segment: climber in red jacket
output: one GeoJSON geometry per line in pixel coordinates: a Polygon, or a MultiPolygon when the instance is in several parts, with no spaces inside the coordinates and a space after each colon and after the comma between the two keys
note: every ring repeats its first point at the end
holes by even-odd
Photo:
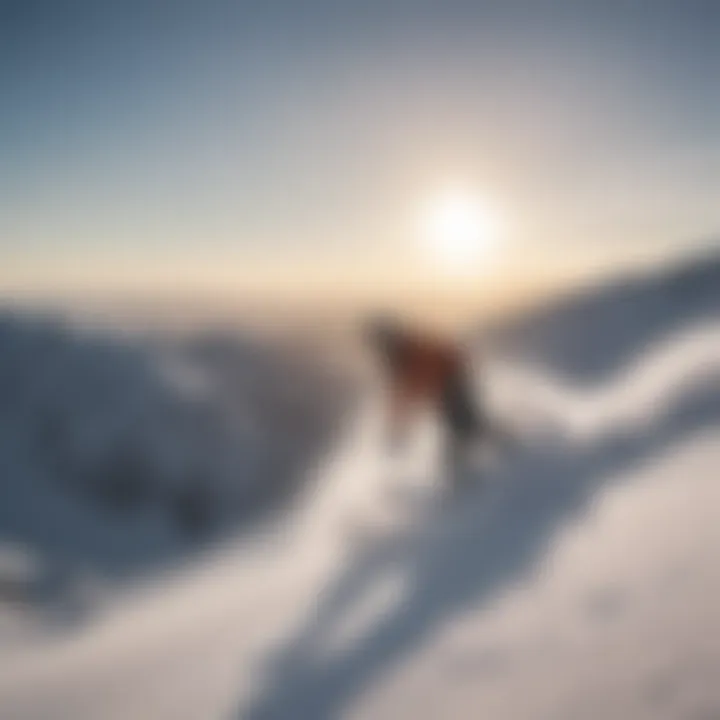
{"type": "Polygon", "coordinates": [[[395,447],[405,439],[410,423],[419,407],[429,405],[438,413],[446,433],[446,459],[452,482],[458,482],[459,464],[475,441],[485,439],[503,442],[507,439],[504,432],[487,417],[472,381],[467,353],[459,344],[410,329],[390,319],[376,317],[367,324],[367,335],[372,346],[381,359],[388,385],[388,419],[390,444],[395,447]]]}

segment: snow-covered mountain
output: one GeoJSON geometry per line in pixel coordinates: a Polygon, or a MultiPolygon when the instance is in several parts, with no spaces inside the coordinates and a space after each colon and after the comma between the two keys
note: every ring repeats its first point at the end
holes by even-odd
{"type": "Polygon", "coordinates": [[[675,720],[720,718],[720,639],[720,523],[720,262],[708,259],[691,266],[590,289],[513,319],[486,336],[505,360],[488,371],[499,403],[519,400],[522,444],[481,476],[461,502],[446,501],[433,461],[434,429],[423,427],[410,457],[390,465],[378,450],[376,398],[368,396],[349,418],[353,383],[338,367],[249,338],[191,338],[177,341],[95,334],[10,317],[3,327],[2,489],[0,550],[7,578],[33,573],[36,564],[72,576],[82,602],[74,624],[41,594],[0,603],[0,718],[11,720],[108,718],[174,719],[489,718],[496,720],[675,720]],[[178,488],[209,488],[232,528],[263,486],[300,485],[303,468],[313,490],[275,519],[276,534],[229,533],[171,574],[161,571],[183,552],[162,517],[178,518],[178,488]],[[147,579],[115,584],[109,598],[87,581],[151,566],[147,579]],[[139,488],[116,480],[117,465],[145,480],[139,488]]]}
{"type": "Polygon", "coordinates": [[[96,579],[147,571],[188,551],[187,540],[201,531],[231,529],[288,500],[337,433],[349,405],[351,385],[338,368],[310,349],[243,331],[164,336],[95,329],[54,319],[6,313],[0,320],[0,493],[0,543],[27,551],[45,570],[29,588],[15,587],[7,576],[0,584],[8,593],[42,592],[58,582],[71,583],[75,574],[96,579]]]}
{"type": "Polygon", "coordinates": [[[494,342],[529,361],[546,366],[551,372],[560,373],[577,381],[599,381],[617,371],[645,348],[690,326],[716,320],[720,314],[720,256],[714,254],[688,261],[680,265],[665,266],[652,272],[631,273],[584,288],[569,291],[516,318],[505,318],[497,327],[481,329],[480,342],[491,336],[494,342]]]}

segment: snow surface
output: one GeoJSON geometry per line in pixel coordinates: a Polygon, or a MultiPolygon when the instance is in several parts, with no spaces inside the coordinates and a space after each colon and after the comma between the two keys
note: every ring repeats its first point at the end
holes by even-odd
{"type": "MultiPolygon", "coordinates": [[[[491,369],[496,403],[518,422],[523,434],[520,448],[479,475],[476,485],[452,501],[443,491],[434,462],[438,437],[431,423],[424,424],[408,457],[390,463],[379,450],[378,397],[367,396],[291,511],[247,534],[227,533],[178,565],[155,553],[152,572],[113,584],[111,593],[87,593],[93,612],[59,613],[57,602],[16,602],[10,592],[0,606],[0,712],[2,720],[146,719],[150,720],[380,718],[530,720],[661,719],[706,720],[720,718],[720,395],[720,281],[695,294],[668,295],[668,280],[649,282],[643,292],[664,306],[666,329],[656,317],[651,334],[638,316],[616,309],[617,287],[599,302],[607,311],[601,327],[568,325],[568,336],[535,337],[533,353],[491,369]],[[555,362],[558,342],[582,348],[576,363],[555,362]]],[[[23,506],[15,499],[23,483],[4,481],[5,507],[14,502],[15,525],[3,509],[0,577],[33,575],[36,564],[56,559],[23,514],[39,507],[40,487],[30,483],[23,506]]],[[[84,575],[97,583],[103,569],[116,567],[104,527],[78,529],[77,542],[100,536],[98,556],[64,548],[63,559],[89,569],[84,575]]],[[[172,381],[207,398],[206,379],[173,366],[172,381]]],[[[39,473],[25,454],[4,450],[4,463],[15,475],[39,473]]],[[[4,448],[27,435],[26,425],[6,420],[4,448]]],[[[120,517],[111,533],[125,554],[129,519],[120,517]]],[[[58,518],[59,492],[40,524],[58,518]]],[[[204,476],[226,480],[227,476],[213,469],[204,476]]],[[[98,511],[82,506],[83,522],[98,511]]],[[[162,400],[141,416],[152,418],[162,400]]],[[[144,534],[141,547],[156,547],[144,534]]],[[[67,514],[81,512],[68,501],[67,514]]]]}

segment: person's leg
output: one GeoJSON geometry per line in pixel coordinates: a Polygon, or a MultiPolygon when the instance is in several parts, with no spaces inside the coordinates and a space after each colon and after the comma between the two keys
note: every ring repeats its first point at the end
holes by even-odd
{"type": "Polygon", "coordinates": [[[409,435],[417,401],[406,381],[401,378],[393,378],[387,394],[387,411],[385,421],[386,448],[393,454],[401,450],[407,443],[409,435]]]}
{"type": "Polygon", "coordinates": [[[471,469],[468,462],[469,444],[466,438],[449,426],[446,430],[443,464],[443,481],[453,493],[462,490],[469,482],[469,474],[471,469]]]}
{"type": "Polygon", "coordinates": [[[469,465],[470,449],[480,429],[480,422],[470,382],[462,374],[458,373],[448,378],[441,402],[441,417],[445,433],[445,446],[444,469],[447,475],[447,482],[456,491],[467,484],[471,469],[469,465]]]}

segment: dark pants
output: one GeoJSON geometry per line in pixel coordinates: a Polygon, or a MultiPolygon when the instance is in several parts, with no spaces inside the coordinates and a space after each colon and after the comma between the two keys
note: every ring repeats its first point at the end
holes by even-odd
{"type": "Polygon", "coordinates": [[[457,485],[463,482],[464,474],[464,461],[472,444],[480,440],[488,441],[505,449],[512,443],[512,439],[504,427],[490,420],[476,393],[470,378],[466,372],[457,372],[448,378],[443,393],[441,404],[441,418],[447,435],[445,456],[447,468],[452,483],[457,485]]]}
{"type": "Polygon", "coordinates": [[[460,484],[463,479],[463,461],[471,443],[481,435],[486,424],[477,402],[470,378],[464,372],[457,372],[449,377],[444,388],[441,403],[441,418],[447,434],[445,456],[446,470],[450,476],[449,481],[454,485],[460,484]]]}
{"type": "Polygon", "coordinates": [[[441,415],[447,430],[455,440],[469,441],[481,434],[486,423],[478,405],[470,378],[463,372],[454,372],[447,380],[443,392],[441,403],[441,415]]]}

